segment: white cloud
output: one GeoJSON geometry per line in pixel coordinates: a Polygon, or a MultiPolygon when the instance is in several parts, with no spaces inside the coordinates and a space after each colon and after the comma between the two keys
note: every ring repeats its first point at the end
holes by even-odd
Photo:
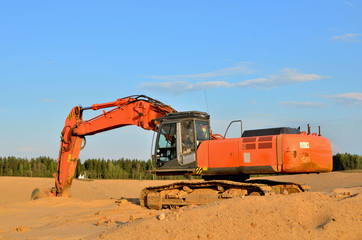
{"type": "Polygon", "coordinates": [[[55,64],[57,62],[52,60],[50,61],[48,61],[47,64],[55,64]]]}
{"type": "Polygon", "coordinates": [[[350,92],[351,93],[346,93],[334,95],[326,96],[324,97],[329,98],[334,100],[334,101],[347,104],[351,104],[356,105],[356,104],[362,106],[362,93],[350,92]]]}
{"type": "Polygon", "coordinates": [[[293,69],[285,68],[280,74],[271,76],[271,81],[275,82],[286,83],[297,83],[311,81],[320,79],[325,77],[315,74],[307,74],[298,72],[298,70],[297,69],[293,69]]]}
{"type": "Polygon", "coordinates": [[[199,90],[211,88],[222,87],[230,87],[230,84],[226,82],[221,81],[199,82],[194,84],[184,81],[174,81],[170,82],[157,82],[145,83],[140,86],[140,88],[150,91],[152,91],[159,92],[157,91],[165,92],[163,91],[171,92],[176,94],[180,94],[184,92],[194,91],[199,90]]]}
{"type": "Polygon", "coordinates": [[[331,39],[335,41],[346,42],[360,42],[360,39],[359,38],[362,34],[358,34],[348,33],[346,34],[337,36],[333,36],[331,39]]]}
{"type": "Polygon", "coordinates": [[[327,77],[315,74],[311,74],[301,73],[296,69],[285,68],[283,70],[276,74],[267,76],[266,78],[261,78],[248,80],[241,82],[237,83],[236,85],[240,87],[256,87],[264,89],[268,89],[296,83],[300,83],[317,80],[327,77]]]}
{"type": "Polygon", "coordinates": [[[324,103],[308,102],[302,102],[293,101],[289,102],[281,102],[278,104],[290,107],[295,107],[300,108],[298,107],[307,108],[322,108],[326,106],[326,104],[324,103]]]}
{"type": "Polygon", "coordinates": [[[179,75],[159,76],[149,76],[152,78],[156,79],[169,80],[173,79],[175,80],[196,79],[200,79],[217,77],[226,76],[250,74],[254,72],[256,70],[254,70],[249,67],[250,63],[243,62],[239,62],[236,66],[222,69],[210,72],[183,75],[179,75]]]}
{"type": "MultiPolygon", "coordinates": [[[[268,76],[263,78],[250,79],[248,80],[232,83],[225,81],[201,81],[193,83],[185,80],[181,80],[178,78],[193,78],[196,76],[201,76],[205,78],[207,77],[216,76],[215,72],[231,72],[228,70],[218,71],[212,72],[215,74],[207,73],[187,75],[167,76],[163,76],[164,80],[169,80],[173,78],[178,80],[176,81],[155,82],[145,83],[141,84],[139,88],[150,91],[166,91],[178,94],[189,91],[202,90],[212,88],[242,88],[251,87],[263,89],[269,89],[291,84],[300,83],[322,79],[327,77],[315,74],[300,73],[297,69],[293,69],[285,68],[277,74],[268,76]]],[[[235,73],[238,71],[230,71],[235,73]]]]}
{"type": "Polygon", "coordinates": [[[346,93],[335,95],[329,96],[332,98],[337,99],[346,100],[361,101],[362,103],[362,93],[358,93],[352,92],[350,93],[346,93]]]}
{"type": "Polygon", "coordinates": [[[260,87],[264,88],[261,86],[265,85],[264,86],[268,84],[268,79],[264,78],[258,78],[256,79],[252,79],[236,83],[235,86],[236,87],[260,87]]]}

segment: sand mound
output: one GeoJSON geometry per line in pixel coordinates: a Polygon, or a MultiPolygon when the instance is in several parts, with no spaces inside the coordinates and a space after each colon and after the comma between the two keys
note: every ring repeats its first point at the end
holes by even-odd
{"type": "Polygon", "coordinates": [[[53,183],[52,179],[30,178],[0,177],[0,239],[359,239],[362,234],[362,173],[328,173],[330,174],[284,176],[267,178],[273,180],[303,182],[311,186],[315,192],[285,195],[276,195],[260,197],[251,196],[240,199],[230,199],[202,206],[192,206],[179,209],[175,211],[167,210],[150,210],[139,206],[137,199],[140,191],[144,186],[165,184],[169,182],[159,181],[103,180],[86,182],[80,181],[73,181],[72,198],[54,198],[29,201],[31,191],[36,187],[51,187],[53,183]]]}
{"type": "MultiPolygon", "coordinates": [[[[340,194],[327,196],[317,193],[303,193],[301,194],[292,194],[287,196],[249,197],[242,199],[231,199],[203,206],[191,207],[172,212],[164,211],[165,219],[161,220],[155,217],[151,217],[121,225],[100,234],[108,239],[234,239],[358,239],[362,234],[361,210],[362,206],[362,194],[340,194]]],[[[101,235],[96,235],[88,239],[96,239],[101,235]]]]}

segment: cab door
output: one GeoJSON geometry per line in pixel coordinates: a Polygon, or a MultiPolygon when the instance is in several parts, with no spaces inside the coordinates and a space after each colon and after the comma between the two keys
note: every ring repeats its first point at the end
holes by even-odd
{"type": "Polygon", "coordinates": [[[181,165],[187,165],[191,163],[196,162],[196,145],[194,121],[191,119],[187,120],[182,120],[180,123],[180,133],[181,139],[180,144],[181,142],[179,149],[180,149],[179,156],[179,160],[181,165]]]}
{"type": "Polygon", "coordinates": [[[159,129],[157,138],[155,146],[155,156],[157,168],[163,168],[161,169],[170,168],[177,169],[184,168],[188,168],[196,166],[196,148],[197,150],[195,131],[195,124],[193,119],[187,119],[176,122],[167,122],[162,124],[159,129]]]}
{"type": "Polygon", "coordinates": [[[156,145],[156,156],[157,166],[161,167],[162,166],[172,161],[177,159],[177,124],[175,123],[168,123],[162,125],[159,130],[156,145]]]}

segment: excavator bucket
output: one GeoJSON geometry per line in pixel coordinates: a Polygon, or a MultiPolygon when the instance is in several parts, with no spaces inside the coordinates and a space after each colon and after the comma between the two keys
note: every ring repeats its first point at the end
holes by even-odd
{"type": "Polygon", "coordinates": [[[55,197],[55,195],[52,190],[53,189],[48,189],[44,190],[44,189],[37,188],[33,190],[31,196],[31,200],[33,200],[47,198],[55,197]]]}

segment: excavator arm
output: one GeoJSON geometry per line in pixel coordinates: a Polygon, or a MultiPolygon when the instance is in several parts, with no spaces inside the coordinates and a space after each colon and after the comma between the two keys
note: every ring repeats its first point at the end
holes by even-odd
{"type": "Polygon", "coordinates": [[[69,190],[71,186],[80,151],[84,148],[86,141],[84,136],[92,135],[106,131],[130,125],[135,125],[147,130],[156,130],[158,124],[154,119],[164,116],[168,113],[177,112],[174,109],[156,100],[143,95],[137,95],[118,99],[116,101],[100,104],[94,104],[89,107],[83,107],[77,106],[72,109],[65,121],[65,125],[61,133],[61,142],[59,152],[57,171],[54,175],[55,179],[55,187],[46,195],[53,196],[64,196],[69,195],[69,190]],[[107,111],[103,110],[103,113],[89,120],[83,120],[82,113],[86,110],[100,110],[107,108],[113,108],[107,111]]]}

